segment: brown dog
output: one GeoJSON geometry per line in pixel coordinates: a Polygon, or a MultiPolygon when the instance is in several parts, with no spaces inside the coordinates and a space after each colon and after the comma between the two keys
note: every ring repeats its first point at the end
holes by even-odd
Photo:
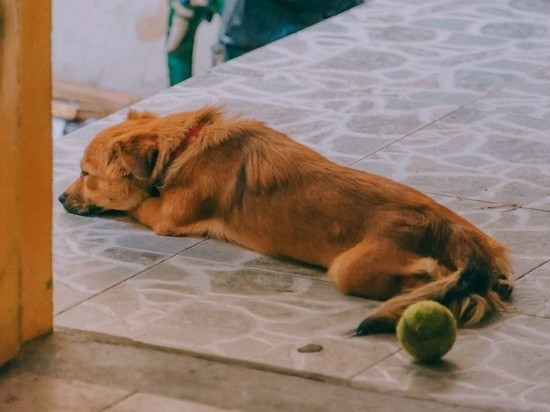
{"type": "Polygon", "coordinates": [[[506,249],[465,220],[420,192],[385,178],[337,165],[304,146],[256,121],[237,119],[226,120],[217,108],[206,108],[201,110],[158,117],[150,113],[130,112],[127,120],[100,133],[86,148],[81,164],[82,174],[59,198],[68,212],[85,215],[110,210],[126,211],[160,235],[210,235],[272,256],[290,258],[325,267],[338,289],[347,294],[388,301],[358,326],[357,334],[391,332],[404,309],[417,300],[434,299],[449,307],[463,327],[474,325],[503,306],[503,300],[509,297],[513,287],[506,249]]]}

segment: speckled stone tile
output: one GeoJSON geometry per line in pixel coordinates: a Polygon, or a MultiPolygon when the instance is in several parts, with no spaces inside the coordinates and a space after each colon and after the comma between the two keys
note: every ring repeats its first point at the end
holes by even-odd
{"type": "Polygon", "coordinates": [[[550,260],[548,262],[536,268],[521,278],[517,283],[516,290],[514,294],[513,306],[511,307],[511,311],[518,313],[530,315],[550,319],[550,260]]]}
{"type": "Polygon", "coordinates": [[[116,335],[147,343],[286,368],[306,373],[313,373],[340,378],[348,378],[399,349],[393,337],[379,337],[365,340],[351,337],[351,333],[360,321],[379,304],[372,301],[341,296],[330,283],[303,275],[298,276],[176,256],[57,316],[56,323],[60,326],[116,335]],[[297,350],[309,344],[320,345],[323,349],[315,353],[304,353],[297,350]]]}
{"type": "Polygon", "coordinates": [[[388,393],[405,393],[416,398],[435,400],[442,402],[458,402],[466,406],[490,405],[491,410],[538,411],[550,410],[550,375],[547,370],[550,359],[550,319],[518,315],[507,315],[503,320],[478,330],[461,331],[454,348],[449,352],[441,363],[429,366],[413,362],[410,356],[403,351],[399,352],[354,378],[352,383],[358,387],[373,388],[388,393]]]}
{"type": "MultiPolygon", "coordinates": [[[[171,238],[155,236],[151,231],[134,223],[127,219],[105,218],[90,218],[75,216],[62,212],[62,218],[55,220],[54,233],[54,269],[56,284],[54,291],[54,301],[55,313],[61,312],[93,295],[100,293],[134,275],[201,241],[195,238],[171,238]]],[[[60,205],[56,205],[56,209],[60,209],[60,205]]]]}
{"type": "Polygon", "coordinates": [[[414,133],[353,165],[358,168],[384,174],[425,191],[460,197],[465,197],[507,204],[516,204],[550,211],[547,205],[550,194],[550,142],[547,135],[550,130],[550,104],[547,97],[530,94],[524,97],[506,90],[462,108],[446,116],[436,123],[414,133]]]}
{"type": "Polygon", "coordinates": [[[214,240],[209,239],[181,253],[181,256],[190,257],[214,262],[225,263],[241,266],[252,269],[258,269],[289,274],[296,276],[304,276],[329,281],[326,277],[325,269],[298,262],[288,261],[272,258],[238,246],[214,240]]]}

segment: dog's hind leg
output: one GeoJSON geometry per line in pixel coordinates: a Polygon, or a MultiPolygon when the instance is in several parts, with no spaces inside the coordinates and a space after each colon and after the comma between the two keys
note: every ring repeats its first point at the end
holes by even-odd
{"type": "MultiPolygon", "coordinates": [[[[410,287],[406,286],[396,295],[383,304],[357,327],[357,335],[362,335],[393,332],[398,321],[404,310],[413,303],[423,300],[434,300],[448,307],[455,317],[459,326],[469,327],[477,324],[488,317],[505,308],[505,300],[509,298],[513,288],[513,282],[506,273],[496,275],[493,268],[487,261],[484,256],[472,251],[465,262],[453,271],[441,265],[436,265],[430,275],[432,281],[417,284],[410,287]]],[[[497,273],[501,270],[497,267],[497,273]]],[[[420,258],[418,262],[423,262],[420,258]]]]}
{"type": "MultiPolygon", "coordinates": [[[[412,252],[403,250],[391,241],[371,240],[367,239],[339,256],[333,261],[328,270],[328,276],[340,291],[345,294],[379,300],[386,300],[403,293],[423,286],[448,274],[449,270],[441,265],[433,258],[420,256],[412,252]]],[[[396,320],[390,317],[381,316],[376,318],[369,324],[369,333],[389,333],[394,331],[396,320]]]]}

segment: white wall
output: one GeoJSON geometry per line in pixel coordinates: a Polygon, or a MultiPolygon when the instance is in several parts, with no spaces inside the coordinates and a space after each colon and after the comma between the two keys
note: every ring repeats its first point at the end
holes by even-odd
{"type": "MultiPolygon", "coordinates": [[[[165,49],[164,42],[168,9],[166,0],[53,0],[52,66],[54,76],[103,88],[124,91],[145,97],[168,87],[165,49]]],[[[197,42],[195,67],[198,72],[206,70],[210,64],[210,46],[214,40],[217,29],[217,24],[201,27],[197,42]]]]}

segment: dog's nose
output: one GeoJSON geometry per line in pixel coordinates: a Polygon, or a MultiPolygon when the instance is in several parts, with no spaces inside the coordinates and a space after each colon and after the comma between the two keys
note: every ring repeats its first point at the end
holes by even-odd
{"type": "Polygon", "coordinates": [[[58,197],[58,201],[63,204],[64,204],[66,199],[66,195],[64,193],[62,194],[58,197]]]}

